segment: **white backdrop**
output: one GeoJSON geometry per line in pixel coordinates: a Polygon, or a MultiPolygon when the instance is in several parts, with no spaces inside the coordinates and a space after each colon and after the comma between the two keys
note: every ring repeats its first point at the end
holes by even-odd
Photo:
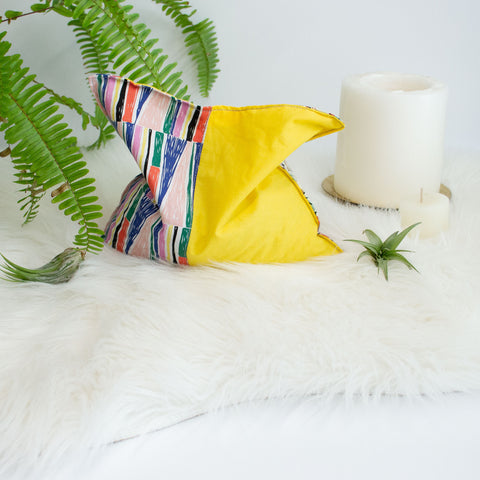
{"type": "MultiPolygon", "coordinates": [[[[450,92],[445,146],[457,149],[480,149],[479,125],[480,89],[480,30],[478,26],[480,7],[478,0],[362,0],[347,0],[335,2],[316,0],[193,0],[192,4],[199,10],[197,19],[208,17],[214,20],[218,32],[222,70],[210,98],[202,99],[195,87],[194,70],[183,48],[182,38],[170,21],[165,19],[159,7],[149,0],[130,0],[146,23],[161,40],[161,44],[172,60],[177,60],[192,94],[192,100],[204,104],[220,104],[241,105],[271,103],[292,103],[309,105],[331,113],[338,113],[341,81],[348,74],[372,71],[393,71],[430,75],[446,83],[450,92]]],[[[8,26],[8,38],[15,43],[14,50],[20,52],[42,81],[65,94],[75,96],[88,106],[90,98],[83,75],[81,61],[72,32],[62,17],[48,15],[27,17],[8,26]]],[[[26,9],[31,2],[23,0],[1,0],[0,9],[26,9]]],[[[319,141],[319,148],[334,148],[335,136],[319,141]]],[[[93,136],[76,130],[81,143],[93,136]]]]}

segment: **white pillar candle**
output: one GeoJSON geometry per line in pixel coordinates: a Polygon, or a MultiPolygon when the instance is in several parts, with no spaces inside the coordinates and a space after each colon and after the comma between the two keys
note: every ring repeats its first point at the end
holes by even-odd
{"type": "Polygon", "coordinates": [[[370,73],[351,76],[343,80],[340,105],[340,117],[345,124],[345,129],[338,134],[337,153],[334,176],[334,187],[337,193],[356,203],[387,208],[398,208],[401,199],[413,195],[423,187],[426,191],[439,192],[443,160],[443,143],[447,90],[445,86],[429,77],[394,73],[370,73]]]}
{"type": "Polygon", "coordinates": [[[401,201],[399,207],[402,229],[418,222],[422,223],[411,231],[413,235],[418,233],[420,238],[425,238],[432,237],[447,229],[449,221],[449,200],[445,195],[438,193],[422,193],[419,198],[413,199],[405,199],[401,201]]]}

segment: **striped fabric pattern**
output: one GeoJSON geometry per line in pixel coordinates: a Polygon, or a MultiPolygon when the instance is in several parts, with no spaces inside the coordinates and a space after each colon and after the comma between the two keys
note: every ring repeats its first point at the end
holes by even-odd
{"type": "Polygon", "coordinates": [[[106,230],[106,243],[125,253],[152,258],[158,258],[172,262],[187,264],[186,253],[193,217],[193,203],[196,178],[205,134],[211,107],[201,107],[175,98],[152,87],[138,84],[114,75],[100,74],[90,78],[90,86],[101,108],[129,149],[143,173],[132,181],[124,192],[120,205],[112,216],[106,230]]]}
{"type": "Polygon", "coordinates": [[[130,183],[123,192],[120,203],[112,214],[105,231],[105,242],[114,248],[124,253],[140,257],[149,258],[155,260],[161,259],[172,263],[187,264],[187,249],[190,236],[191,228],[165,224],[162,220],[159,208],[154,201],[153,194],[142,174],[138,174],[130,183]]]}

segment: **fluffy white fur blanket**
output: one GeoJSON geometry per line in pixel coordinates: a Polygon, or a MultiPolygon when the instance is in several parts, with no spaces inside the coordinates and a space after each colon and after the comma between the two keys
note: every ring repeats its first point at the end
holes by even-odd
{"type": "MultiPolygon", "coordinates": [[[[301,150],[289,164],[317,207],[324,232],[335,238],[346,251],[340,255],[287,265],[227,265],[199,268],[166,266],[125,256],[106,248],[99,256],[89,255],[73,281],[57,286],[39,284],[21,285],[0,281],[0,458],[1,466],[53,461],[70,449],[91,448],[122,438],[159,428],[202,412],[253,399],[317,394],[373,397],[385,394],[427,395],[480,389],[480,155],[454,155],[447,159],[443,182],[453,190],[450,231],[433,240],[406,239],[404,246],[416,252],[408,255],[421,274],[393,262],[388,283],[369,260],[355,261],[361,247],[342,239],[361,238],[364,228],[371,228],[384,237],[400,228],[398,212],[341,205],[321,192],[321,181],[332,172],[332,160],[324,160],[309,150],[301,150]]],[[[39,266],[70,245],[76,227],[46,201],[36,222],[22,227],[9,159],[0,159],[0,252],[22,265],[39,266]]],[[[86,154],[107,216],[114,207],[125,184],[136,174],[136,168],[120,140],[106,150],[86,154]]]]}

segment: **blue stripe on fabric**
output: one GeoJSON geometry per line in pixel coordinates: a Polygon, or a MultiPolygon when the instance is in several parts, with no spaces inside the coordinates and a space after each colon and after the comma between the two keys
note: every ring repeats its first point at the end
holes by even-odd
{"type": "Polygon", "coordinates": [[[131,220],[128,230],[127,241],[123,252],[128,253],[140,231],[142,227],[150,216],[158,212],[158,208],[152,201],[149,197],[147,190],[143,195],[140,201],[135,210],[134,216],[131,220]]]}
{"type": "Polygon", "coordinates": [[[150,253],[152,259],[158,259],[159,257],[159,238],[160,232],[163,227],[163,223],[160,217],[152,226],[151,229],[151,237],[150,235],[151,243],[150,253]],[[152,250],[152,243],[153,245],[153,253],[152,250]]]}
{"type": "Polygon", "coordinates": [[[132,148],[132,144],[135,127],[135,124],[131,123],[124,122],[123,126],[124,132],[124,140],[126,144],[131,151],[132,148]]]}
{"type": "Polygon", "coordinates": [[[170,186],[174,174],[179,162],[179,160],[186,146],[187,141],[168,135],[167,134],[165,145],[163,163],[161,171],[161,175],[159,192],[157,202],[160,206],[170,186]]]}
{"type": "Polygon", "coordinates": [[[150,95],[152,91],[152,88],[150,87],[145,86],[141,86],[140,90],[140,94],[137,107],[136,114],[135,118],[132,118],[134,124],[136,122],[141,112],[143,105],[150,95]]]}
{"type": "MultiPolygon", "coordinates": [[[[195,151],[194,164],[193,181],[192,179],[193,185],[194,190],[196,185],[196,180],[198,171],[203,144],[199,143],[195,144],[194,143],[195,151]]],[[[192,195],[192,199],[193,201],[194,192],[193,190],[192,195]]]]}
{"type": "Polygon", "coordinates": [[[99,93],[100,98],[103,106],[105,105],[105,95],[106,87],[108,82],[108,78],[107,75],[103,74],[102,75],[98,75],[97,79],[99,83],[101,90],[99,93]]]}

